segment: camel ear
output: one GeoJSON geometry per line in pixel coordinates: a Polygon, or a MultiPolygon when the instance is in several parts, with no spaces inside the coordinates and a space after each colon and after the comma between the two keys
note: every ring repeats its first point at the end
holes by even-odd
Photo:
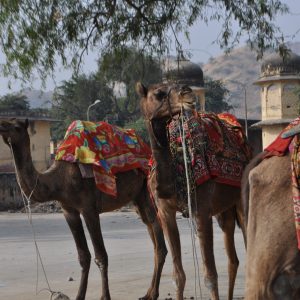
{"type": "Polygon", "coordinates": [[[135,88],[136,91],[138,95],[142,97],[146,97],[148,92],[147,88],[140,82],[137,82],[135,88]]]}

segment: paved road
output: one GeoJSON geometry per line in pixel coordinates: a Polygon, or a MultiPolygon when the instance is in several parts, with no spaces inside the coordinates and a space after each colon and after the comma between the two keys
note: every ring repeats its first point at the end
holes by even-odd
{"type": "MultiPolygon", "coordinates": [[[[153,255],[152,246],[145,227],[134,212],[117,212],[101,215],[101,224],[109,260],[109,277],[112,300],[133,300],[144,295],[150,282],[153,265],[153,255]]],[[[36,296],[37,267],[35,251],[30,227],[26,215],[22,214],[0,214],[0,300],[39,300],[50,299],[48,292],[42,291],[36,296]]],[[[77,254],[73,240],[62,214],[37,214],[32,217],[37,236],[38,244],[46,270],[47,276],[52,290],[61,291],[73,299],[75,298],[80,276],[80,269],[77,259],[77,254]],[[75,281],[67,281],[70,276],[75,281]]],[[[187,275],[187,282],[185,292],[186,299],[195,298],[194,264],[192,257],[191,235],[187,220],[179,217],[178,222],[181,234],[184,268],[187,275]]],[[[222,233],[215,224],[215,253],[219,277],[219,286],[221,299],[226,299],[227,289],[227,260],[224,250],[222,233]]],[[[240,264],[235,291],[235,299],[239,299],[243,296],[244,286],[244,269],[245,253],[240,230],[236,231],[236,245],[240,264]]],[[[166,261],[161,282],[160,299],[174,298],[175,291],[172,279],[172,269],[170,253],[166,261]]],[[[100,275],[96,266],[92,264],[87,296],[87,300],[98,300],[100,296],[100,275]]],[[[39,265],[38,291],[47,287],[39,265]]],[[[201,280],[202,299],[208,299],[207,290],[201,280]]],[[[201,299],[199,290],[197,299],[201,299]]],[[[197,251],[200,245],[197,241],[197,251]]],[[[90,240],[89,245],[92,253],[90,240]]]]}

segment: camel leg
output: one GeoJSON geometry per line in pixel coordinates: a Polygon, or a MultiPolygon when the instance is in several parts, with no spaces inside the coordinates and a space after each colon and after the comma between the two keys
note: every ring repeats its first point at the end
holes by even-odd
{"type": "Polygon", "coordinates": [[[90,208],[92,209],[82,211],[82,214],[84,218],[86,225],[90,235],[94,250],[95,254],[95,258],[94,260],[96,264],[99,268],[101,273],[102,285],[102,293],[101,300],[111,300],[109,289],[108,280],[108,256],[105,248],[102,234],[100,224],[99,216],[97,212],[96,208],[90,208]]]}
{"type": "Polygon", "coordinates": [[[241,228],[243,236],[245,247],[246,249],[247,247],[247,243],[246,226],[246,219],[244,213],[244,209],[243,209],[241,201],[239,201],[236,206],[236,211],[238,222],[241,228]]]}
{"type": "MultiPolygon", "coordinates": [[[[176,221],[176,208],[172,205],[168,205],[168,199],[159,199],[158,208],[160,221],[161,221],[164,233],[168,241],[173,261],[173,276],[175,281],[176,287],[176,300],[182,300],[184,299],[183,295],[186,279],[185,273],[183,269],[182,263],[181,250],[181,246],[179,233],[176,221]]],[[[173,201],[173,199],[170,200],[173,201]]]]}
{"type": "Polygon", "coordinates": [[[148,231],[154,246],[154,251],[155,255],[154,262],[154,271],[151,284],[145,296],[138,299],[143,300],[154,300],[158,299],[159,293],[159,285],[162,271],[165,260],[167,253],[167,249],[166,247],[162,229],[159,223],[154,206],[150,202],[151,200],[147,198],[144,191],[142,196],[137,199],[134,203],[136,207],[138,213],[141,217],[142,220],[147,226],[148,231]]]}
{"type": "Polygon", "coordinates": [[[90,266],[91,259],[91,255],[89,251],[85,235],[82,223],[80,216],[78,212],[74,210],[64,209],[63,211],[66,220],[72,233],[73,237],[75,241],[78,254],[78,258],[82,269],[81,272],[81,277],[79,289],[75,300],[81,300],[85,299],[88,281],[88,277],[90,266]]]}
{"type": "Polygon", "coordinates": [[[197,227],[197,231],[200,243],[200,247],[203,261],[204,273],[205,286],[209,289],[210,293],[211,300],[219,300],[218,285],[218,277],[216,269],[215,260],[213,250],[213,234],[212,217],[209,217],[209,215],[201,206],[201,210],[198,214],[196,218],[197,227]]]}
{"type": "Polygon", "coordinates": [[[233,300],[233,294],[235,282],[236,277],[239,264],[239,261],[236,252],[234,238],[236,212],[235,207],[224,212],[217,217],[219,224],[221,228],[224,233],[224,242],[226,251],[228,258],[228,265],[229,283],[228,296],[228,300],[233,300]]]}

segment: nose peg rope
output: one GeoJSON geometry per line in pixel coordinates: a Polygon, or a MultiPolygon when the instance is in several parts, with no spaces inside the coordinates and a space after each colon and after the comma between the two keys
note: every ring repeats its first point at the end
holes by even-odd
{"type": "Polygon", "coordinates": [[[195,298],[197,300],[197,282],[198,284],[200,295],[200,299],[202,300],[202,293],[200,277],[199,266],[198,258],[197,253],[195,237],[196,233],[195,229],[195,225],[193,219],[193,215],[192,210],[190,181],[188,169],[187,153],[186,142],[186,137],[185,133],[184,124],[183,105],[181,105],[181,113],[180,117],[181,123],[181,129],[179,125],[179,128],[180,136],[182,144],[183,152],[184,163],[186,179],[187,189],[188,206],[189,214],[189,221],[191,237],[192,245],[193,256],[194,270],[194,276],[195,280],[194,284],[195,298]]]}

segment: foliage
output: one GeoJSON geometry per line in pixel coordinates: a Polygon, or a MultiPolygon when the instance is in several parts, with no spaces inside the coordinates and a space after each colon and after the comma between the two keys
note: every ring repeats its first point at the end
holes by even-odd
{"type": "Polygon", "coordinates": [[[279,0],[165,0],[59,0],[51,0],[47,1],[39,0],[0,0],[0,45],[6,57],[6,62],[3,68],[4,73],[16,76],[21,72],[22,78],[28,79],[35,67],[41,77],[52,72],[56,64],[57,59],[60,58],[64,65],[72,64],[76,67],[80,62],[85,51],[95,48],[101,50],[116,50],[130,44],[140,45],[141,48],[160,53],[164,52],[170,43],[170,34],[174,34],[177,45],[180,49],[179,33],[184,33],[188,37],[189,28],[199,21],[208,23],[212,20],[216,20],[222,23],[222,29],[218,39],[220,46],[226,48],[235,44],[244,33],[248,36],[248,43],[257,48],[259,52],[264,51],[267,47],[282,44],[280,31],[273,23],[275,16],[288,11],[286,5],[279,0]],[[232,22],[238,22],[239,28],[235,33],[232,29],[232,22]]]}
{"type": "Polygon", "coordinates": [[[116,92],[117,88],[123,96],[114,96],[114,110],[119,116],[123,123],[129,120],[133,120],[138,117],[139,107],[139,100],[135,91],[135,85],[137,81],[141,81],[147,85],[160,82],[161,80],[161,72],[159,62],[150,55],[146,54],[146,53],[133,48],[123,48],[125,49],[111,51],[102,56],[99,62],[99,69],[96,76],[107,82],[113,87],[116,92]]]}
{"type": "Polygon", "coordinates": [[[149,143],[149,139],[148,132],[146,128],[144,119],[145,118],[141,117],[135,121],[129,122],[125,125],[125,128],[130,128],[135,129],[136,133],[141,137],[142,137],[144,141],[149,143]]]}
{"type": "Polygon", "coordinates": [[[53,107],[52,111],[53,117],[62,121],[53,125],[52,132],[54,139],[61,139],[63,136],[69,124],[76,119],[87,120],[87,110],[89,106],[95,102],[98,98],[101,102],[92,107],[89,112],[89,117],[91,121],[101,121],[106,115],[112,111],[112,98],[113,94],[111,89],[107,86],[106,82],[102,81],[93,74],[87,76],[86,75],[74,76],[68,81],[64,81],[60,87],[56,89],[53,99],[53,107]]]}
{"type": "Polygon", "coordinates": [[[205,96],[206,100],[205,109],[212,112],[219,113],[226,111],[230,111],[233,107],[225,100],[226,96],[229,92],[222,81],[218,80],[212,80],[212,79],[208,77],[204,79],[206,91],[205,96]]]}
{"type": "Polygon", "coordinates": [[[0,98],[0,111],[29,111],[30,107],[29,103],[27,99],[27,96],[20,94],[8,94],[0,98]]]}

